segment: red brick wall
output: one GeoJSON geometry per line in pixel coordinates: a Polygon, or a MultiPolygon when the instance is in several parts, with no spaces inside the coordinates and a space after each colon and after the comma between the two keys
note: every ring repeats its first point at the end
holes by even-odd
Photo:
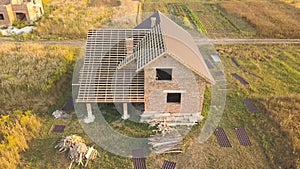
{"type": "Polygon", "coordinates": [[[5,6],[0,6],[0,14],[3,14],[4,18],[4,20],[0,20],[0,25],[11,25],[14,20],[14,16],[13,14],[11,5],[7,5],[5,6]]]}
{"type": "Polygon", "coordinates": [[[34,21],[41,17],[44,12],[42,5],[42,1],[38,0],[36,0],[36,4],[40,4],[41,8],[40,10],[39,8],[34,6],[33,1],[27,3],[21,4],[5,5],[7,6],[1,5],[0,8],[0,14],[3,14],[5,19],[6,20],[0,20],[0,25],[12,25],[12,24],[16,19],[16,13],[24,13],[26,16],[26,20],[29,21],[34,21]]]}
{"type": "Polygon", "coordinates": [[[153,62],[146,66],[144,70],[145,74],[145,111],[152,111],[174,113],[197,113],[201,112],[203,100],[203,96],[205,88],[205,81],[200,77],[192,72],[185,66],[170,56],[166,55],[165,57],[161,57],[153,62]],[[156,80],[156,68],[172,68],[172,81],[160,81],[156,80]],[[167,103],[167,94],[166,90],[179,90],[184,92],[181,95],[181,103],[167,103]]]}

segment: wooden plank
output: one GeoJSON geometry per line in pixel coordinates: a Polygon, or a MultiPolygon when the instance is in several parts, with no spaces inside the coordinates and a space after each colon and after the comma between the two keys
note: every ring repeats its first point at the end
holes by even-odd
{"type": "Polygon", "coordinates": [[[246,106],[249,112],[254,113],[259,112],[259,110],[255,105],[252,100],[248,99],[244,99],[243,102],[246,106]]]}
{"type": "Polygon", "coordinates": [[[166,159],[163,163],[162,169],[174,169],[176,165],[176,163],[174,162],[166,161],[166,159]]]}
{"type": "Polygon", "coordinates": [[[178,145],[173,144],[175,145],[170,145],[158,147],[153,148],[153,151],[154,149],[156,154],[167,153],[175,151],[178,152],[182,152],[182,144],[176,144],[178,145]]]}
{"type": "Polygon", "coordinates": [[[246,146],[251,146],[251,143],[249,138],[246,132],[245,128],[241,127],[236,127],[235,130],[236,134],[241,145],[246,146]]]}
{"type": "Polygon", "coordinates": [[[232,147],[226,134],[223,128],[217,128],[214,132],[215,135],[220,146],[223,147],[232,147]]]}

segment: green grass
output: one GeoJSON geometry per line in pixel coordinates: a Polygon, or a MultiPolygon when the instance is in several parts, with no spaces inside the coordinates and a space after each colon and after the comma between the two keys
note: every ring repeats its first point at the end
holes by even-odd
{"type": "Polygon", "coordinates": [[[194,30],[200,32],[207,35],[207,31],[204,26],[202,22],[198,17],[196,14],[186,3],[182,2],[173,2],[169,3],[165,2],[156,2],[152,3],[147,1],[148,2],[143,3],[143,7],[142,7],[144,12],[154,12],[159,11],[166,14],[169,14],[172,20],[176,22],[179,25],[187,29],[194,30]]]}
{"type": "MultiPolygon", "coordinates": [[[[113,128],[113,129],[122,134],[125,135],[132,137],[138,137],[136,138],[143,137],[148,137],[155,133],[151,130],[157,129],[154,127],[149,127],[149,125],[144,123],[139,123],[129,120],[122,120],[121,117],[122,116],[115,107],[115,105],[113,104],[99,104],[101,111],[105,119],[113,128]]],[[[135,110],[130,107],[129,110],[129,111],[131,115],[135,113],[132,111],[137,111],[139,110],[135,110]]],[[[120,106],[122,105],[117,105],[117,107],[120,106]]]]}
{"type": "MultiPolygon", "coordinates": [[[[299,167],[299,154],[295,153],[296,144],[295,143],[296,138],[295,134],[299,133],[299,126],[293,130],[287,131],[289,125],[296,126],[299,120],[295,119],[286,126],[281,123],[288,119],[289,115],[294,113],[285,110],[291,108],[288,102],[281,102],[279,106],[277,103],[270,104],[269,100],[274,98],[286,97],[291,99],[295,97],[299,97],[300,80],[299,67],[300,62],[295,58],[299,58],[299,46],[290,46],[286,45],[278,46],[258,46],[250,45],[244,46],[243,45],[224,48],[219,46],[219,54],[224,57],[224,63],[230,83],[231,90],[227,98],[228,108],[222,121],[221,125],[225,127],[239,125],[246,126],[253,137],[252,138],[256,139],[265,153],[267,159],[271,168],[278,166],[284,168],[299,167]],[[244,98],[250,98],[254,100],[256,104],[260,109],[260,113],[250,115],[240,101],[244,98]],[[230,76],[231,72],[236,72],[250,82],[249,86],[245,87],[230,76]],[[241,66],[237,69],[229,58],[235,58],[241,66]],[[275,113],[281,114],[281,118],[274,118],[275,113]],[[252,75],[255,74],[263,78],[263,80],[252,75]],[[276,110],[272,109],[276,106],[276,110]]],[[[294,111],[300,111],[300,106],[293,107],[294,111]]]]}

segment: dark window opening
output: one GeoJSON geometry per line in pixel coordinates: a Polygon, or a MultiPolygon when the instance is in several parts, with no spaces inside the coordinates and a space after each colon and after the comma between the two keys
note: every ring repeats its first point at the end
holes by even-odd
{"type": "Polygon", "coordinates": [[[24,13],[16,13],[16,19],[19,21],[26,21],[26,14],[24,13]]]}
{"type": "Polygon", "coordinates": [[[181,93],[167,93],[167,103],[180,103],[181,101],[181,93]]]}
{"type": "Polygon", "coordinates": [[[156,79],[159,80],[172,80],[172,69],[156,69],[156,79]]]}
{"type": "Polygon", "coordinates": [[[0,14],[0,20],[4,20],[4,15],[2,14],[0,14]]]}

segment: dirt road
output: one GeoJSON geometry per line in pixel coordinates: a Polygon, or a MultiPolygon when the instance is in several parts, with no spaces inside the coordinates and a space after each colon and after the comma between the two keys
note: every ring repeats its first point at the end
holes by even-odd
{"type": "MultiPolygon", "coordinates": [[[[200,45],[203,44],[210,44],[219,45],[223,44],[225,45],[244,44],[300,44],[300,39],[203,39],[197,38],[199,39],[195,39],[195,42],[200,45]]],[[[0,40],[0,43],[38,43],[46,45],[50,45],[67,46],[80,47],[84,47],[85,43],[85,40],[64,40],[60,41],[52,40],[48,40],[28,41],[20,42],[8,40],[0,40]]]]}
{"type": "Polygon", "coordinates": [[[209,43],[218,45],[221,44],[227,45],[238,44],[300,44],[300,39],[195,39],[195,42],[198,44],[205,44],[209,43]]]}

